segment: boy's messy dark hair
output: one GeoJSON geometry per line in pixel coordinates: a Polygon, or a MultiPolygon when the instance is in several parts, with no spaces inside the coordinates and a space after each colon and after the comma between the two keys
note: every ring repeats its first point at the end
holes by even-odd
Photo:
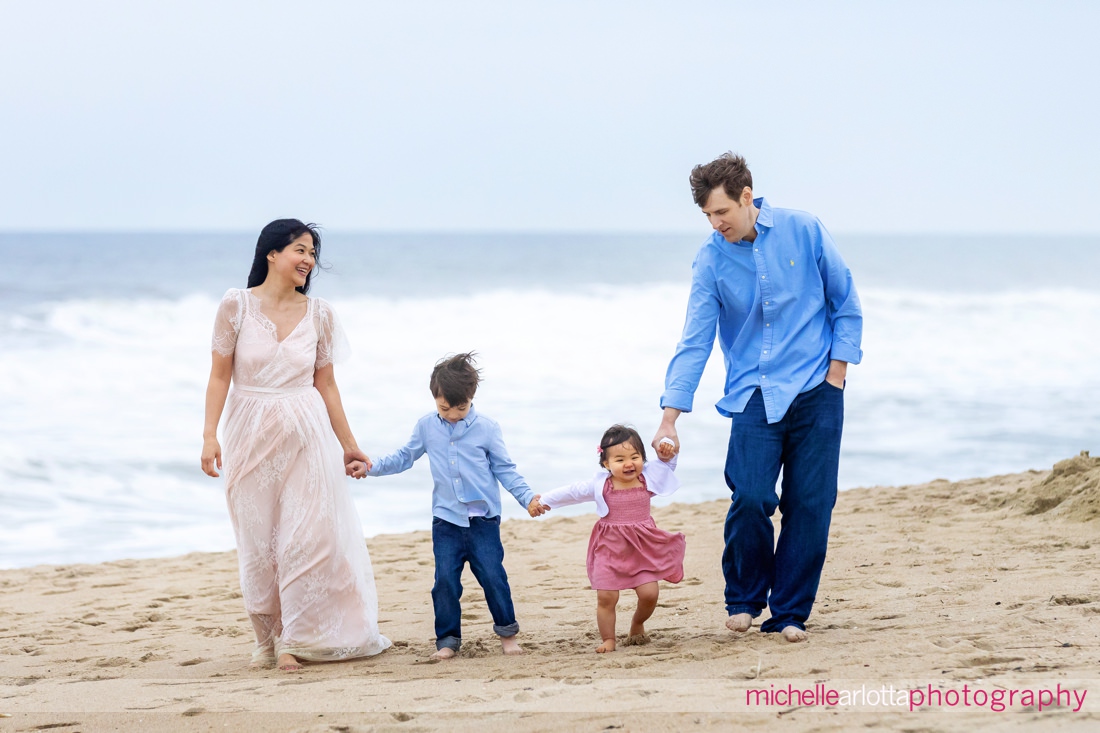
{"type": "Polygon", "coordinates": [[[476,352],[470,352],[449,356],[436,363],[431,376],[429,386],[433,397],[442,397],[453,407],[471,402],[480,382],[480,370],[475,367],[476,352]]]}
{"type": "Polygon", "coordinates": [[[638,432],[632,427],[616,424],[606,430],[600,442],[599,465],[605,466],[606,451],[611,447],[625,443],[630,443],[642,456],[644,463],[647,459],[644,443],[638,432]]]}

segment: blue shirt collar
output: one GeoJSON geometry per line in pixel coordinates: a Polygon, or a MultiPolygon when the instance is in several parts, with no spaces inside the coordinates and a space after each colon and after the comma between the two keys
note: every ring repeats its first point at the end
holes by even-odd
{"type": "Polygon", "coordinates": [[[758,233],[765,229],[771,228],[773,224],[772,208],[764,197],[754,199],[753,204],[760,210],[755,224],[755,228],[758,233]]]}
{"type": "Polygon", "coordinates": [[[452,428],[460,423],[464,424],[467,429],[474,423],[477,417],[475,407],[471,404],[470,409],[465,418],[463,418],[453,424],[441,417],[437,412],[435,416],[438,422],[443,426],[448,428],[452,428]]]}

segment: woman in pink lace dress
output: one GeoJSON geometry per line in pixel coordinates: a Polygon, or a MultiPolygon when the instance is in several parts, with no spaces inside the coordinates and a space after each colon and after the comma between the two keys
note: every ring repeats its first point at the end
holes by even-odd
{"type": "Polygon", "coordinates": [[[276,662],[284,670],[300,669],[299,660],[328,661],[375,655],[391,645],[377,628],[377,593],[362,529],[346,484],[344,463],[362,457],[343,410],[332,366],[348,352],[346,339],[328,302],[306,296],[321,241],[315,229],[297,220],[276,220],[261,231],[247,290],[229,289],[220,304],[214,326],[211,375],[207,392],[202,469],[216,478],[224,457],[215,433],[224,407],[225,479],[228,508],[236,536],[243,600],[257,636],[252,665],[266,666],[276,662]]]}

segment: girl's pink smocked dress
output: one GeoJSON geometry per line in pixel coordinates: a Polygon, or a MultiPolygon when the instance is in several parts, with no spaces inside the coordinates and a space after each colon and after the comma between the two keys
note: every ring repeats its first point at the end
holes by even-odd
{"type": "Polygon", "coordinates": [[[676,583],[684,579],[683,565],[686,544],[683,533],[670,533],[657,528],[650,512],[650,492],[645,485],[645,476],[641,475],[643,486],[621,490],[614,489],[610,475],[603,485],[603,494],[609,513],[597,521],[590,536],[587,561],[587,571],[594,590],[614,590],[633,589],[645,583],[661,580],[676,583]]]}

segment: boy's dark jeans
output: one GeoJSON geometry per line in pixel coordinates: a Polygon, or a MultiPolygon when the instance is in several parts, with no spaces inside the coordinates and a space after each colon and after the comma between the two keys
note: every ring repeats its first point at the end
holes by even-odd
{"type": "Polygon", "coordinates": [[[462,527],[433,516],[432,525],[433,550],[435,561],[435,582],[432,592],[435,616],[436,643],[437,649],[450,648],[457,652],[461,644],[461,617],[460,600],[462,593],[461,576],[465,563],[469,562],[473,574],[483,588],[487,604],[494,621],[493,631],[501,637],[514,636],[520,629],[516,620],[507,577],[503,564],[504,552],[500,537],[500,517],[493,517],[470,517],[470,527],[462,527]]]}
{"type": "Polygon", "coordinates": [[[797,397],[779,423],[768,424],[760,389],[754,392],[742,413],[733,415],[725,479],[733,494],[725,525],[726,545],[722,560],[726,583],[726,605],[729,616],[746,612],[756,618],[769,605],[772,616],[760,626],[762,632],[777,632],[790,625],[804,630],[816,595],[826,553],[831,514],[836,501],[840,445],[843,422],[843,390],[825,382],[797,397]],[[778,506],[782,514],[782,528],[776,545],[771,517],[778,506]],[[781,499],[774,490],[781,467],[783,476],[781,499]]]}

